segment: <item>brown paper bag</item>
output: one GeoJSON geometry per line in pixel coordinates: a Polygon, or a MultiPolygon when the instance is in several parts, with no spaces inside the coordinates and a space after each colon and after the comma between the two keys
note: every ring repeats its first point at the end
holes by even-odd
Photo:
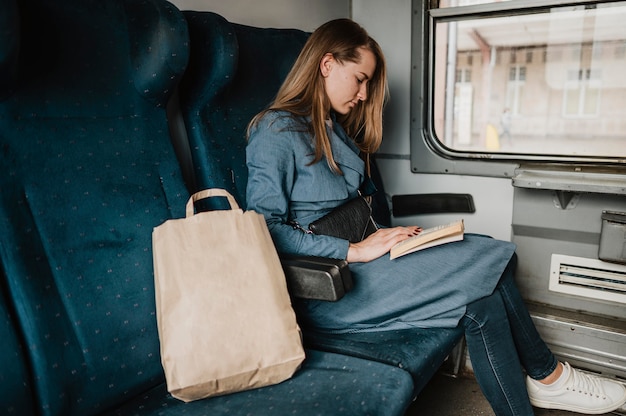
{"type": "Polygon", "coordinates": [[[169,220],[153,230],[153,252],[158,330],[161,344],[161,360],[164,368],[168,390],[173,396],[184,401],[189,401],[278,383],[292,376],[304,359],[301,335],[289,297],[283,270],[263,216],[253,211],[243,212],[229,192],[219,189],[210,189],[193,194],[187,204],[186,218],[169,220]],[[212,196],[226,196],[231,206],[231,210],[194,213],[193,201],[212,196]]]}

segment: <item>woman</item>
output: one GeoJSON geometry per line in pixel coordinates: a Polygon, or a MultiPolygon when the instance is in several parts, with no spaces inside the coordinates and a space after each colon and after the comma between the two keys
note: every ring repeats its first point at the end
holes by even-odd
{"type": "Polygon", "coordinates": [[[303,232],[309,224],[357,195],[363,184],[367,184],[368,156],[379,148],[382,137],[382,114],[387,89],[385,61],[380,47],[359,25],[348,19],[339,19],[324,24],[311,35],[269,109],[256,116],[249,126],[247,208],[264,215],[279,252],[348,259],[356,285],[340,302],[298,301],[294,304],[304,325],[331,332],[381,331],[415,327],[452,327],[463,324],[474,371],[483,391],[498,415],[531,415],[533,405],[591,413],[605,413],[620,407],[626,400],[626,390],[619,383],[583,374],[556,359],[539,336],[514,284],[515,252],[514,244],[482,236],[467,235],[463,241],[439,246],[390,261],[388,253],[393,245],[421,231],[419,227],[382,228],[356,244],[334,237],[303,232]],[[522,367],[530,377],[525,382],[522,367]]]}

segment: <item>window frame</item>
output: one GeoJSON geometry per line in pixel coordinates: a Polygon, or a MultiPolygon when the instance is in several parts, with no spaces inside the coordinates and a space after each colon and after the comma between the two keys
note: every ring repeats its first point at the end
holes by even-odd
{"type": "MultiPolygon", "coordinates": [[[[434,127],[434,112],[433,108],[434,79],[435,21],[456,21],[464,19],[533,13],[559,6],[591,6],[601,3],[617,2],[621,0],[585,0],[581,1],[545,0],[520,0],[447,8],[432,8],[433,1],[412,0],[413,11],[411,49],[411,101],[410,152],[411,170],[415,173],[433,173],[462,174],[480,176],[514,178],[528,170],[532,170],[534,174],[542,170],[548,170],[552,179],[556,171],[563,171],[569,183],[577,177],[569,174],[583,171],[587,173],[600,172],[607,175],[607,165],[622,178],[618,180],[620,186],[624,185],[624,190],[616,190],[614,184],[601,191],[612,193],[626,193],[626,179],[622,175],[626,174],[626,160],[618,157],[614,158],[587,156],[576,156],[474,152],[449,149],[436,138],[434,127]]],[[[526,65],[523,61],[510,65],[521,67],[526,65]]],[[[596,186],[594,192],[599,192],[596,186]]]]}

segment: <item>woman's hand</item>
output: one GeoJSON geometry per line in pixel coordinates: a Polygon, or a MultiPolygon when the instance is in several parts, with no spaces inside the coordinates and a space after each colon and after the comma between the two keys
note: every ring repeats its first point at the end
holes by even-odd
{"type": "Polygon", "coordinates": [[[346,261],[350,263],[359,262],[368,262],[377,258],[389,252],[394,245],[408,238],[418,234],[422,231],[422,227],[412,226],[405,227],[401,226],[400,227],[386,228],[379,229],[362,241],[357,243],[350,243],[346,261]]]}

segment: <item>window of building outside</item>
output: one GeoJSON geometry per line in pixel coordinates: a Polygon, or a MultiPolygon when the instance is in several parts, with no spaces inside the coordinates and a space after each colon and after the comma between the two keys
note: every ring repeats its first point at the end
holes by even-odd
{"type": "Polygon", "coordinates": [[[521,157],[525,155],[554,155],[579,158],[626,158],[626,2],[584,2],[578,6],[559,6],[528,10],[515,10],[515,4],[524,0],[508,0],[505,8],[499,8],[496,13],[467,14],[468,6],[494,2],[478,0],[442,0],[438,6],[452,8],[445,19],[433,19],[434,46],[432,91],[433,127],[436,141],[453,152],[468,152],[489,153],[521,157]]]}

